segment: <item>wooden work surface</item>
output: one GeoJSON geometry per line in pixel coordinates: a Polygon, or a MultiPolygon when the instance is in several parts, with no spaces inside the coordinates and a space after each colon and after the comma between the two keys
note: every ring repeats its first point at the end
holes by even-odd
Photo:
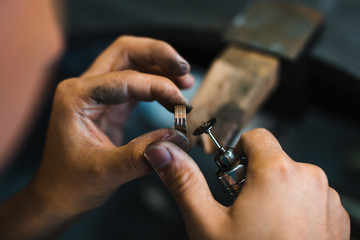
{"type": "Polygon", "coordinates": [[[205,77],[199,90],[196,94],[192,102],[193,110],[188,117],[188,136],[190,141],[190,145],[202,144],[206,153],[212,153],[215,148],[209,137],[204,134],[200,137],[196,137],[192,135],[193,131],[205,121],[212,117],[216,117],[217,121],[212,131],[213,135],[217,138],[220,144],[227,145],[238,140],[240,128],[248,121],[277,85],[277,72],[279,64],[276,58],[248,50],[243,49],[233,46],[229,46],[224,51],[213,63],[205,77]]]}

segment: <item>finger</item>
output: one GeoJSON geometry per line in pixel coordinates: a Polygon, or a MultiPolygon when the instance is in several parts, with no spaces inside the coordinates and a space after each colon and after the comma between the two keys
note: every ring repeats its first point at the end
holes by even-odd
{"type": "Polygon", "coordinates": [[[334,239],[349,239],[350,237],[350,221],[348,213],[346,211],[342,205],[341,202],[339,195],[333,188],[329,187],[328,194],[328,202],[329,216],[330,228],[331,228],[334,235],[334,239]]]}
{"type": "Polygon", "coordinates": [[[187,75],[180,76],[172,79],[175,83],[180,89],[187,89],[193,86],[195,81],[194,76],[190,74],[185,74],[187,75]]]}
{"type": "Polygon", "coordinates": [[[189,73],[190,69],[190,65],[168,44],[162,41],[156,40],[149,38],[145,38],[129,36],[123,36],[118,39],[101,54],[83,76],[87,77],[114,71],[129,69],[137,69],[137,66],[143,67],[146,66],[159,66],[163,72],[170,76],[180,76],[189,73]]]}
{"type": "Polygon", "coordinates": [[[172,76],[165,73],[163,71],[160,67],[156,66],[151,66],[153,67],[140,68],[136,70],[139,70],[141,72],[146,73],[163,76],[168,78],[172,80],[180,89],[186,89],[191,87],[192,86],[193,86],[195,80],[193,76],[189,73],[186,74],[181,76],[172,76]]]}
{"type": "Polygon", "coordinates": [[[154,75],[140,73],[132,70],[128,70],[126,71],[109,73],[101,75],[88,79],[84,79],[81,83],[83,91],[83,97],[90,99],[98,103],[109,104],[119,104],[131,100],[151,101],[156,100],[171,112],[174,112],[174,105],[187,105],[189,111],[191,108],[190,103],[182,94],[178,88],[173,82],[166,78],[154,75]]]}
{"type": "Polygon", "coordinates": [[[286,173],[291,167],[292,161],[282,149],[279,143],[275,137],[268,131],[264,129],[255,129],[242,134],[239,144],[243,152],[249,159],[248,168],[247,181],[249,177],[254,177],[260,175],[268,175],[273,174],[278,175],[286,173]]]}
{"type": "Polygon", "coordinates": [[[188,62],[178,54],[176,50],[166,42],[147,38],[128,37],[131,38],[125,43],[129,59],[133,65],[146,66],[151,66],[153,65],[158,66],[166,73],[171,76],[180,76],[186,74],[190,72],[190,66],[188,62]]]}
{"type": "Polygon", "coordinates": [[[121,178],[120,182],[126,182],[139,177],[147,174],[152,171],[152,169],[144,157],[144,153],[147,146],[153,142],[158,141],[168,141],[173,143],[177,145],[182,148],[187,149],[188,141],[185,135],[178,131],[173,129],[160,129],[155,131],[150,132],[132,140],[132,141],[125,145],[119,148],[116,148],[110,151],[108,159],[111,161],[106,163],[107,168],[111,171],[116,175],[121,178]]]}
{"type": "Polygon", "coordinates": [[[194,229],[212,229],[216,223],[212,220],[216,219],[220,223],[225,217],[225,207],[216,202],[211,193],[204,177],[199,168],[189,155],[173,144],[168,142],[159,142],[149,145],[145,151],[146,158],[156,171],[167,188],[175,199],[184,217],[187,227],[194,229]],[[213,217],[215,215],[217,219],[213,217]]]}

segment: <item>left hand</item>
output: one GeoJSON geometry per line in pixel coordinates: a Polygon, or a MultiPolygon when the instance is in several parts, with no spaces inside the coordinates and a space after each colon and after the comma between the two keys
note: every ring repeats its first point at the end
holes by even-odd
{"type": "Polygon", "coordinates": [[[187,88],[193,85],[193,77],[189,74],[190,66],[169,44],[151,39],[126,36],[118,39],[98,57],[89,69],[80,77],[63,81],[58,85],[55,96],[44,156],[41,166],[34,180],[30,185],[42,198],[51,203],[53,212],[60,211],[70,215],[75,215],[98,206],[105,202],[119,186],[131,180],[149,173],[152,169],[144,159],[143,154],[146,146],[152,142],[162,140],[168,140],[183,146],[187,144],[187,139],[180,132],[170,129],[161,129],[141,136],[121,147],[123,136],[123,128],[136,101],[151,101],[156,100],[172,112],[175,104],[189,104],[178,88],[187,88]]]}

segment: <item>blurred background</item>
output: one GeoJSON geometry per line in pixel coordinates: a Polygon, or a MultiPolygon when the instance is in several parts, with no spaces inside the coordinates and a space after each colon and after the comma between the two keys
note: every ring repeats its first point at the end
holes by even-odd
{"type": "MultiPolygon", "coordinates": [[[[274,133],[287,153],[296,161],[313,163],[323,168],[329,179],[329,184],[339,192],[344,206],[350,215],[352,222],[352,239],[360,239],[360,43],[360,0],[289,0],[289,2],[298,2],[322,12],[325,17],[325,22],[310,49],[307,61],[308,68],[300,84],[292,87],[283,83],[250,122],[244,127],[243,132],[256,127],[265,127],[274,133]],[[288,92],[297,94],[283,94],[288,92]]],[[[223,49],[226,43],[223,37],[224,30],[231,25],[233,19],[252,0],[198,0],[194,1],[162,0],[125,0],[121,1],[107,0],[71,0],[66,3],[65,11],[67,48],[59,64],[56,76],[50,84],[51,90],[44,99],[37,121],[16,155],[12,164],[0,180],[0,201],[4,200],[25,186],[33,176],[41,159],[54,90],[58,82],[66,78],[77,76],[82,73],[102,50],[120,35],[127,34],[152,37],[167,41],[175,47],[191,64],[196,83],[193,89],[183,92],[190,98],[194,95],[212,61],[223,49]]],[[[61,239],[188,239],[181,216],[175,204],[156,175],[152,174],[124,185],[105,205],[88,213],[65,234],[61,239]]],[[[173,116],[156,103],[141,103],[135,110],[126,130],[126,137],[128,141],[146,132],[163,127],[172,127],[173,116]]],[[[215,180],[214,176],[216,169],[212,155],[205,155],[200,148],[193,148],[189,152],[201,168],[216,199],[226,205],[229,201],[215,180]]]]}

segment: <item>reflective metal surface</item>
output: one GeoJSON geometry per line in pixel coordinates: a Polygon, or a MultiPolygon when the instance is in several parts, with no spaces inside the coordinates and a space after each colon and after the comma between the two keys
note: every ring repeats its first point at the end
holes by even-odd
{"type": "Polygon", "coordinates": [[[246,156],[241,156],[234,148],[228,147],[222,147],[211,133],[210,131],[214,126],[216,122],[216,118],[211,118],[211,119],[203,123],[194,131],[193,135],[198,136],[205,133],[209,135],[213,141],[217,148],[217,151],[214,160],[217,165],[220,169],[216,172],[215,176],[218,181],[227,195],[233,200],[235,200],[241,190],[245,180],[247,165],[248,161],[246,156]]]}
{"type": "Polygon", "coordinates": [[[227,171],[224,171],[220,170],[216,173],[216,177],[218,181],[221,185],[226,193],[229,195],[231,199],[235,200],[241,190],[242,187],[245,181],[246,169],[246,165],[242,164],[239,164],[227,171]]]}

